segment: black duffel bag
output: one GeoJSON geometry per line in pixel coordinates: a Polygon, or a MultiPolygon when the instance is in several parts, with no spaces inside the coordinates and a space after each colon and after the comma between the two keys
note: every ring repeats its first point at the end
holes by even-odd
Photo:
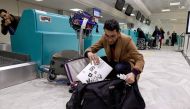
{"type": "Polygon", "coordinates": [[[83,84],[79,84],[76,89],[73,93],[70,100],[68,101],[66,105],[66,109],[144,109],[145,107],[145,103],[139,91],[138,86],[136,82],[135,83],[130,85],[126,85],[126,82],[123,80],[118,79],[114,80],[107,80],[93,83],[83,84]]]}

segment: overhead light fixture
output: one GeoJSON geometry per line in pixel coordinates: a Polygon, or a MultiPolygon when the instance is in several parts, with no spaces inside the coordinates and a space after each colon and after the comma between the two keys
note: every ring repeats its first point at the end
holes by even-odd
{"type": "Polygon", "coordinates": [[[169,19],[173,21],[178,20],[176,19],[169,19]]]}
{"type": "Polygon", "coordinates": [[[165,12],[167,12],[171,10],[169,9],[163,9],[160,11],[165,12]]]}
{"type": "Polygon", "coordinates": [[[175,6],[180,5],[180,2],[170,2],[170,6],[175,6]]]}
{"type": "Polygon", "coordinates": [[[38,2],[44,1],[42,0],[34,0],[38,2]]]}
{"type": "Polygon", "coordinates": [[[118,23],[121,25],[126,24],[124,23],[118,23]]]}
{"type": "Polygon", "coordinates": [[[132,13],[131,15],[130,13],[130,16],[134,16],[136,15],[132,13]]]}
{"type": "Polygon", "coordinates": [[[84,11],[82,9],[74,8],[69,10],[74,11],[76,12],[77,11],[84,11]]]}
{"type": "Polygon", "coordinates": [[[123,8],[123,10],[126,10],[126,8],[123,8]]]}
{"type": "Polygon", "coordinates": [[[185,9],[185,6],[180,6],[179,9],[185,9]]]}

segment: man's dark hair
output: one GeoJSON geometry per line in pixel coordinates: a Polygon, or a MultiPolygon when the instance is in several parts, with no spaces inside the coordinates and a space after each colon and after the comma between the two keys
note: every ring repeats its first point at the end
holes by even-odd
{"type": "Polygon", "coordinates": [[[4,9],[0,9],[0,13],[4,12],[6,13],[8,12],[4,9]]]}
{"type": "Polygon", "coordinates": [[[104,29],[106,29],[110,31],[112,31],[116,30],[118,33],[120,31],[120,27],[118,22],[114,19],[109,19],[111,20],[106,20],[104,24],[104,29]]]}

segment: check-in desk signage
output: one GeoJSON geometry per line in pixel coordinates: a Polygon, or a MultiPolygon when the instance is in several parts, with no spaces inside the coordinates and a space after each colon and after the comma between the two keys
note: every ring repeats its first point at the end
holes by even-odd
{"type": "Polygon", "coordinates": [[[43,22],[45,22],[50,23],[51,21],[51,17],[47,16],[38,16],[40,17],[40,21],[43,22]]]}

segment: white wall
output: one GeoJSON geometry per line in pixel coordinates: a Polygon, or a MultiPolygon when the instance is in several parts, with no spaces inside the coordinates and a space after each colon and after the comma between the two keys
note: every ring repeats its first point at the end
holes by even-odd
{"type": "Polygon", "coordinates": [[[175,24],[173,28],[173,30],[175,30],[178,35],[179,35],[186,31],[186,24],[175,24]]]}
{"type": "MultiPolygon", "coordinates": [[[[3,9],[7,10],[8,12],[12,14],[17,16],[21,16],[22,13],[24,9],[29,8],[31,8],[45,11],[50,12],[57,13],[57,10],[55,9],[53,9],[37,5],[25,2],[24,2],[17,0],[0,0],[0,8],[3,9]]],[[[9,43],[10,45],[10,36],[9,34],[5,35],[3,35],[0,31],[0,43],[9,43]]],[[[0,29],[1,31],[1,26],[0,29]]]]}

